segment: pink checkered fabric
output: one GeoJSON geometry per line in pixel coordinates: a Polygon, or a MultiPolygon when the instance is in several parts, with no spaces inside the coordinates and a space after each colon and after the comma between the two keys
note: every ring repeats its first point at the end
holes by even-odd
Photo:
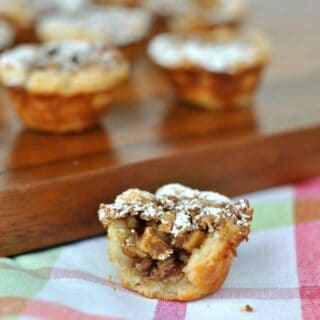
{"type": "Polygon", "coordinates": [[[294,186],[286,186],[248,195],[255,209],[255,215],[249,242],[241,245],[229,275],[221,290],[198,301],[186,303],[164,301],[148,299],[122,288],[114,268],[108,260],[106,251],[107,241],[104,237],[87,240],[56,248],[13,258],[0,258],[0,318],[31,319],[149,319],[157,320],[227,319],[320,319],[320,178],[294,186]],[[247,303],[255,309],[249,313],[240,311],[247,303]],[[117,284],[111,284],[106,280],[110,275],[117,284]]]}

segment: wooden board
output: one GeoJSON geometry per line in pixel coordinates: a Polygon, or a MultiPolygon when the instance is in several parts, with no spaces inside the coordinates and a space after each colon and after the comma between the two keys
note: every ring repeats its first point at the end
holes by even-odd
{"type": "Polygon", "coordinates": [[[320,46],[317,31],[320,27],[318,16],[320,4],[310,1],[287,0],[282,2],[256,0],[253,4],[251,25],[266,31],[274,45],[274,56],[254,109],[213,113],[189,108],[175,101],[172,89],[164,75],[143,55],[135,63],[131,84],[120,93],[118,100],[100,126],[88,132],[79,135],[57,136],[39,134],[24,129],[14,116],[9,103],[4,98],[0,110],[0,255],[11,255],[98,234],[104,232],[97,221],[96,210],[101,201],[112,201],[115,195],[129,187],[137,187],[153,190],[163,183],[176,181],[200,188],[214,189],[231,195],[235,195],[263,188],[300,180],[320,174],[320,65],[318,57],[320,46]]]}

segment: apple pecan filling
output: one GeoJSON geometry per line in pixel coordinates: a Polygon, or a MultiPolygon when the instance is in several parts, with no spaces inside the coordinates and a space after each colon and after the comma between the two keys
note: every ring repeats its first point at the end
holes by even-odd
{"type": "Polygon", "coordinates": [[[99,218],[106,229],[116,222],[121,226],[121,249],[131,266],[139,276],[145,277],[154,280],[166,282],[174,282],[179,280],[184,276],[183,269],[188,263],[191,254],[202,246],[208,236],[217,231],[230,221],[234,224],[242,238],[246,240],[249,230],[249,226],[252,216],[252,211],[247,200],[232,201],[228,198],[220,194],[212,192],[201,192],[175,183],[161,188],[154,194],[136,189],[130,189],[117,197],[114,203],[109,205],[101,204],[99,211],[99,218]]]}

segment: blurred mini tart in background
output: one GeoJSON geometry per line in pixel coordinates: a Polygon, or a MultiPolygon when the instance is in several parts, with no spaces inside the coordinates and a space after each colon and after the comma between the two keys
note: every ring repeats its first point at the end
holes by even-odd
{"type": "Polygon", "coordinates": [[[107,231],[110,260],[118,271],[123,286],[151,298],[186,301],[198,299],[204,296],[217,291],[223,284],[227,276],[238,246],[243,241],[248,239],[253,212],[247,200],[233,201],[223,195],[213,192],[203,192],[177,184],[170,184],[162,187],[154,194],[137,189],[130,189],[118,196],[113,204],[106,205],[102,204],[98,212],[99,219],[107,231]]]}
{"type": "Polygon", "coordinates": [[[246,0],[179,0],[175,1],[167,0],[145,0],[145,6],[165,21],[162,22],[166,25],[170,32],[177,32],[186,34],[211,30],[222,29],[227,29],[236,30],[242,23],[247,13],[247,7],[245,1],[246,0]]]}
{"type": "Polygon", "coordinates": [[[150,58],[158,65],[168,72],[175,86],[179,98],[196,106],[211,109],[218,109],[232,107],[246,107],[251,105],[260,81],[262,72],[270,57],[270,46],[263,36],[256,33],[249,33],[235,36],[228,32],[218,32],[215,34],[211,33],[207,36],[192,35],[184,36],[167,33],[156,36],[149,44],[148,51],[150,58]]]}
{"type": "Polygon", "coordinates": [[[0,19],[0,52],[6,49],[14,44],[15,40],[15,32],[11,24],[10,24],[4,20],[0,19]]]}
{"type": "Polygon", "coordinates": [[[38,18],[43,15],[48,15],[59,12],[62,13],[74,14],[88,9],[93,5],[93,0],[68,0],[70,1],[62,0],[28,0],[36,13],[38,18]]]}
{"type": "Polygon", "coordinates": [[[29,42],[35,40],[34,29],[35,25],[36,15],[30,3],[26,0],[0,0],[0,17],[10,23],[13,27],[15,31],[16,35],[16,42],[29,42]]]}
{"type": "Polygon", "coordinates": [[[170,32],[182,33],[186,34],[203,32],[216,31],[217,29],[238,30],[247,15],[247,9],[244,0],[218,0],[210,4],[201,4],[195,9],[180,15],[173,16],[168,19],[168,27],[170,32]]]}
{"type": "Polygon", "coordinates": [[[108,108],[113,98],[113,91],[128,77],[129,69],[128,62],[118,50],[84,42],[66,42],[64,43],[51,43],[41,46],[21,46],[8,51],[1,55],[0,62],[0,75],[2,83],[11,97],[17,113],[23,121],[27,127],[43,131],[60,133],[80,131],[95,125],[108,108]]]}
{"type": "Polygon", "coordinates": [[[135,45],[142,43],[150,33],[152,25],[152,16],[150,12],[140,8],[129,8],[116,6],[102,7],[93,6],[90,10],[72,15],[60,14],[44,17],[38,22],[37,29],[37,33],[40,40],[44,42],[51,41],[64,41],[68,40],[77,41],[87,41],[97,43],[106,43],[111,44],[122,49],[124,53],[128,53],[130,56],[131,51],[134,51],[135,45]]]}

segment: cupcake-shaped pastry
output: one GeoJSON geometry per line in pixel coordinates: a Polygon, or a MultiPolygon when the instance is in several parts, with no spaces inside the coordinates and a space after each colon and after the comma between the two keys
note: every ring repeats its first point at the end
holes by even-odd
{"type": "Polygon", "coordinates": [[[148,297],[161,299],[186,301],[198,299],[204,296],[217,291],[222,285],[229,271],[238,246],[243,240],[247,240],[253,213],[247,200],[232,201],[223,195],[213,192],[202,192],[177,184],[171,184],[162,187],[154,194],[136,189],[130,189],[118,196],[113,204],[101,205],[99,211],[99,219],[107,231],[109,242],[109,257],[119,274],[123,286],[148,297]]]}
{"type": "Polygon", "coordinates": [[[67,42],[56,44],[52,43],[41,46],[21,46],[6,52],[0,57],[0,75],[3,85],[7,88],[19,116],[28,127],[44,131],[61,133],[80,131],[95,125],[109,107],[113,97],[113,92],[120,83],[128,77],[129,67],[127,61],[118,50],[83,42],[67,42]]]}
{"type": "Polygon", "coordinates": [[[128,8],[116,6],[108,7],[93,7],[89,10],[81,13],[72,15],[60,14],[45,17],[39,21],[37,28],[37,33],[40,39],[44,42],[49,41],[82,40],[93,42],[108,43],[124,49],[125,52],[130,52],[134,45],[139,43],[146,38],[150,31],[152,20],[152,15],[146,10],[139,8],[128,8]]]}
{"type": "Polygon", "coordinates": [[[36,17],[34,11],[32,7],[28,1],[24,0],[0,0],[0,18],[4,19],[10,23],[13,27],[15,31],[16,35],[16,40],[19,42],[28,42],[34,40],[34,25],[36,17]]]}
{"type": "Polygon", "coordinates": [[[217,0],[215,1],[199,1],[193,10],[172,16],[168,18],[168,27],[171,32],[184,33],[186,34],[203,32],[214,31],[224,29],[236,31],[242,23],[246,15],[247,11],[244,0],[217,0]]]}
{"type": "Polygon", "coordinates": [[[1,20],[0,18],[0,52],[9,47],[13,45],[15,40],[15,32],[11,24],[7,23],[5,20],[1,20]]]}
{"type": "Polygon", "coordinates": [[[261,74],[270,56],[270,48],[268,43],[262,36],[255,33],[239,35],[235,37],[225,36],[225,32],[207,36],[180,36],[168,33],[156,36],[150,43],[148,49],[149,55],[154,62],[168,72],[174,83],[179,97],[186,102],[208,109],[216,109],[230,107],[250,106],[258,86],[261,74]]]}

